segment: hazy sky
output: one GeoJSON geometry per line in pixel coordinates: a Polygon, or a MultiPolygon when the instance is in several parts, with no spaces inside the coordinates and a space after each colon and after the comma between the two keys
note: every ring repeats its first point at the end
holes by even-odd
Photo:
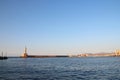
{"type": "Polygon", "coordinates": [[[115,50],[116,49],[120,49],[120,0],[0,0],[0,52],[5,51],[3,52],[7,52],[8,55],[13,56],[18,56],[22,54],[25,46],[26,45],[28,49],[28,53],[31,54],[37,54],[41,55],[50,54],[75,54],[87,52],[111,52],[115,50]]]}

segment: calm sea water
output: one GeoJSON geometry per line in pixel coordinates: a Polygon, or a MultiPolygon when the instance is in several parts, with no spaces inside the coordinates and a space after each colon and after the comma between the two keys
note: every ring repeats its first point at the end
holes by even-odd
{"type": "Polygon", "coordinates": [[[102,58],[29,58],[25,59],[21,58],[10,58],[7,60],[0,60],[0,80],[120,80],[120,57],[106,57],[102,58]]]}

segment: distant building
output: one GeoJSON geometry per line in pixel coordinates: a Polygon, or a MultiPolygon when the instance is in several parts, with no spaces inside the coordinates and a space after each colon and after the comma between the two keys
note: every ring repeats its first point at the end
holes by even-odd
{"type": "Polygon", "coordinates": [[[120,56],[120,50],[116,50],[115,53],[116,56],[120,56]]]}
{"type": "Polygon", "coordinates": [[[27,58],[28,56],[27,52],[27,48],[25,46],[24,53],[20,56],[23,58],[27,58]]]}

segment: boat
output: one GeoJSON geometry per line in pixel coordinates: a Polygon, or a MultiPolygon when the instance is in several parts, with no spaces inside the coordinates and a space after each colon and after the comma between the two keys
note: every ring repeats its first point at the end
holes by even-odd
{"type": "Polygon", "coordinates": [[[0,60],[5,60],[9,58],[7,56],[3,56],[3,51],[1,57],[0,55],[0,60]]]}

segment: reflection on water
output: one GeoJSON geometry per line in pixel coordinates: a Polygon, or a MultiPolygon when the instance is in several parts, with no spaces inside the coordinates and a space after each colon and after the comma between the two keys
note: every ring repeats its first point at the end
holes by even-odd
{"type": "Polygon", "coordinates": [[[1,60],[0,63],[0,80],[79,80],[77,79],[82,80],[119,80],[120,78],[120,57],[105,57],[103,58],[29,58],[25,59],[21,58],[10,58],[7,60],[1,60]]]}

